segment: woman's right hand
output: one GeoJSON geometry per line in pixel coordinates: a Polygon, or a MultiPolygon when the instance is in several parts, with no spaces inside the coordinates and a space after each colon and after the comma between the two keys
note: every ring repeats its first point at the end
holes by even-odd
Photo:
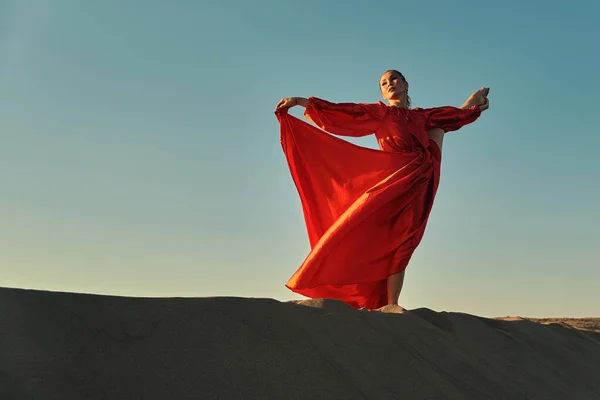
{"type": "Polygon", "coordinates": [[[291,108],[292,107],[298,105],[305,107],[309,106],[308,105],[308,99],[301,97],[290,97],[288,98],[282,98],[278,103],[276,107],[276,111],[279,111],[281,109],[291,108]]]}
{"type": "Polygon", "coordinates": [[[277,103],[276,107],[276,111],[278,111],[281,109],[290,108],[298,104],[298,101],[296,97],[290,97],[288,98],[283,98],[277,103]]]}

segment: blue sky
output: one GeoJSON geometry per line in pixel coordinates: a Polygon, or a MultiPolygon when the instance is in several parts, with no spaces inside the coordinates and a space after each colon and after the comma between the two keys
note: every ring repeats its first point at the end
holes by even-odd
{"type": "MultiPolygon", "coordinates": [[[[600,227],[600,180],[598,110],[600,54],[597,50],[599,4],[589,1],[536,2],[397,1],[293,2],[271,1],[105,1],[101,2],[0,0],[0,222],[0,266],[1,286],[135,296],[231,296],[297,299],[284,285],[309,251],[299,201],[282,153],[273,109],[280,97],[313,95],[333,101],[371,102],[380,100],[376,84],[382,72],[393,67],[406,74],[414,106],[460,105],[471,92],[483,86],[491,86],[491,107],[477,122],[445,137],[441,186],[425,237],[409,267],[400,303],[409,308],[423,307],[489,316],[600,316],[600,227]]],[[[375,139],[371,137],[351,140],[361,146],[376,147],[375,139]]]]}

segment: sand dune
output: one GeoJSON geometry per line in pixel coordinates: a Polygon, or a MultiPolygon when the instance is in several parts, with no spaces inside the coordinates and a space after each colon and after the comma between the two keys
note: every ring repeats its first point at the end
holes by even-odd
{"type": "Polygon", "coordinates": [[[489,319],[461,313],[436,312],[426,309],[409,310],[403,314],[356,310],[334,301],[280,302],[268,299],[222,298],[131,298],[8,289],[0,289],[0,398],[4,400],[21,399],[282,399],[378,399],[600,399],[600,333],[573,328],[574,324],[560,320],[536,322],[519,318],[489,319]]]}

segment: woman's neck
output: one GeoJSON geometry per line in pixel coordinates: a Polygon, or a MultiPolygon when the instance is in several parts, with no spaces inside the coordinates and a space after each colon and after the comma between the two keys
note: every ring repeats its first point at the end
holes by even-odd
{"type": "Polygon", "coordinates": [[[403,108],[408,108],[406,102],[405,103],[404,99],[400,99],[396,100],[397,99],[393,99],[389,100],[389,105],[394,107],[403,108]]]}

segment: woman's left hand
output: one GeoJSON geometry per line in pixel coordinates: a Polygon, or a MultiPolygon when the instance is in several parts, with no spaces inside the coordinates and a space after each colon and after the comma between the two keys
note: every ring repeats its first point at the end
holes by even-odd
{"type": "Polygon", "coordinates": [[[487,97],[489,93],[490,88],[481,88],[470,95],[466,102],[462,104],[459,108],[464,109],[468,109],[474,106],[478,106],[483,111],[489,108],[489,101],[487,97]]]}
{"type": "Polygon", "coordinates": [[[489,100],[486,96],[484,99],[484,103],[479,105],[479,107],[482,112],[488,109],[489,107],[489,100]]]}
{"type": "Polygon", "coordinates": [[[476,105],[480,107],[481,111],[483,111],[489,108],[489,101],[488,97],[490,89],[484,87],[473,93],[471,97],[472,99],[472,104],[476,105]]]}

